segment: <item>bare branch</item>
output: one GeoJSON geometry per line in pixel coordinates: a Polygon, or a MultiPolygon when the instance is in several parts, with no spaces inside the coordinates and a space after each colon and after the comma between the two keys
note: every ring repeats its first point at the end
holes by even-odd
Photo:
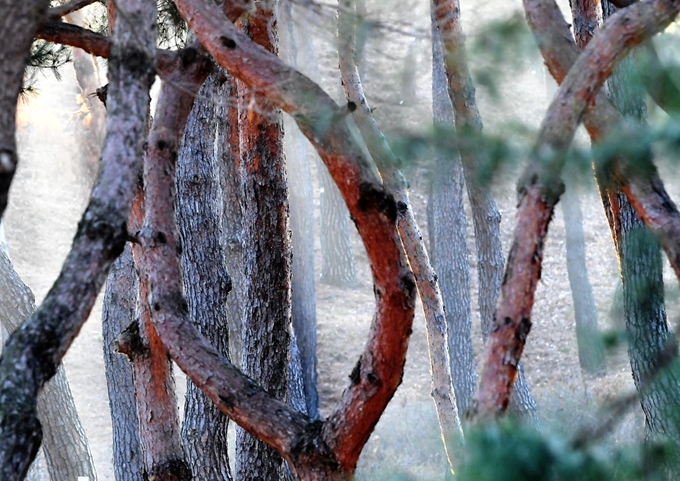
{"type": "MultiPolygon", "coordinates": [[[[103,153],[102,171],[81,221],[72,247],[60,275],[41,306],[8,340],[0,362],[0,451],[0,479],[19,479],[24,475],[39,446],[41,429],[36,417],[36,399],[39,391],[52,376],[89,313],[110,267],[123,248],[126,238],[125,225],[138,175],[149,103],[149,90],[154,78],[155,50],[155,31],[122,21],[116,36],[109,72],[112,84],[106,143],[103,153]]],[[[118,4],[128,12],[127,18],[134,18],[146,25],[155,21],[155,2],[119,0],[118,4]]],[[[7,11],[19,10],[13,7],[7,11]]]]}
{"type": "Polygon", "coordinates": [[[70,14],[87,6],[95,2],[95,0],[71,0],[71,1],[61,5],[49,9],[48,14],[49,19],[55,20],[70,14]]]}
{"type": "Polygon", "coordinates": [[[371,109],[365,96],[356,60],[356,3],[351,0],[346,0],[338,11],[338,50],[342,83],[348,102],[356,106],[353,116],[366,144],[369,152],[381,172],[388,192],[397,200],[398,211],[397,224],[402,242],[416,281],[426,319],[428,346],[431,367],[431,393],[436,409],[445,450],[451,468],[455,473],[456,459],[453,443],[462,444],[463,433],[453,390],[450,356],[448,347],[447,326],[442,297],[437,276],[432,266],[412,210],[404,178],[398,167],[399,161],[390,147],[372,115],[371,109]]]}
{"type": "Polygon", "coordinates": [[[495,326],[486,350],[486,359],[477,396],[478,414],[484,417],[496,415],[507,408],[510,393],[516,374],[516,370],[531,324],[530,318],[536,286],[540,276],[544,241],[554,208],[562,191],[560,176],[565,151],[572,141],[574,132],[588,105],[595,101],[599,89],[618,62],[634,47],[666,27],[678,14],[679,2],[656,1],[640,2],[613,15],[596,34],[566,76],[545,117],[531,160],[518,185],[519,209],[514,237],[507,264],[502,290],[502,298],[496,311],[495,326]]]}
{"type": "Polygon", "coordinates": [[[339,107],[319,86],[252,42],[222,16],[212,3],[187,0],[177,0],[176,5],[200,41],[220,64],[255,90],[262,92],[270,101],[290,114],[298,123],[302,131],[317,149],[342,193],[364,242],[373,270],[377,307],[367,346],[353,373],[352,381],[339,405],[323,427],[323,438],[335,454],[344,472],[353,472],[360,452],[400,382],[413,318],[415,287],[395,225],[397,210],[395,199],[387,193],[374,173],[371,164],[354,141],[344,118],[348,111],[339,107]]]}

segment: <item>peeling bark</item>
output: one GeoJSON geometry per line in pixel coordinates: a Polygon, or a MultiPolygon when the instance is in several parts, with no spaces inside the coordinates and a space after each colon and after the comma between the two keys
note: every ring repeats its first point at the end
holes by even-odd
{"type": "MultiPolygon", "coordinates": [[[[149,102],[149,89],[154,77],[155,49],[155,3],[119,0],[118,6],[126,11],[126,20],[121,22],[115,37],[110,66],[111,89],[106,143],[103,154],[102,172],[78,228],[73,245],[60,275],[41,306],[7,341],[0,363],[0,446],[0,478],[10,480],[22,478],[37,451],[41,438],[41,428],[36,416],[36,399],[39,391],[54,374],[65,353],[86,319],[109,269],[124,247],[126,232],[125,226],[139,169],[149,102]]],[[[28,5],[33,2],[20,2],[13,5],[28,5]]]]}

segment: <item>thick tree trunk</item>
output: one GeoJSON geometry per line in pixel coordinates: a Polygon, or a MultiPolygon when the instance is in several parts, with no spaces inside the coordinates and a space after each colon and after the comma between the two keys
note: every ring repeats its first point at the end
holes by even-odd
{"type": "MultiPolygon", "coordinates": [[[[215,100],[222,96],[221,72],[215,71],[208,78],[199,92],[188,120],[178,158],[176,177],[176,214],[182,257],[184,289],[189,307],[190,317],[198,329],[224,357],[229,358],[229,329],[225,302],[231,287],[231,280],[226,268],[224,252],[221,242],[221,191],[219,181],[219,165],[215,154],[215,139],[217,123],[215,100]]],[[[228,419],[217,408],[192,382],[188,379],[182,430],[182,441],[194,480],[231,480],[227,445],[228,419]]]]}
{"type": "MultiPolygon", "coordinates": [[[[314,203],[312,178],[310,166],[311,157],[308,143],[291,117],[283,116],[285,139],[284,147],[289,177],[290,224],[292,235],[292,320],[296,343],[299,348],[299,357],[304,388],[304,396],[307,413],[313,418],[319,418],[317,382],[317,354],[315,281],[314,270],[314,203]]],[[[287,1],[280,8],[281,56],[289,65],[298,68],[296,30],[292,12],[293,8],[292,2],[287,1]]]]}
{"type": "MultiPolygon", "coordinates": [[[[288,228],[288,192],[283,149],[282,115],[262,95],[239,82],[239,118],[244,226],[244,236],[248,248],[244,253],[246,284],[245,310],[241,359],[243,371],[279,400],[285,400],[287,395],[288,357],[290,350],[291,308],[291,248],[288,228]]],[[[282,459],[271,447],[238,427],[236,450],[236,479],[265,480],[278,479],[282,468],[282,459]]],[[[244,21],[244,30],[253,40],[271,52],[277,51],[276,22],[273,13],[274,2],[261,6],[244,21]]]]}
{"type": "Polygon", "coordinates": [[[136,320],[138,289],[137,275],[132,257],[131,247],[127,245],[123,253],[115,262],[109,274],[103,304],[102,320],[104,356],[113,432],[113,463],[115,478],[120,481],[144,481],[145,477],[139,435],[139,422],[136,405],[132,365],[126,357],[117,352],[117,342],[122,332],[136,320]]]}
{"type": "MultiPolygon", "coordinates": [[[[634,382],[640,394],[642,408],[645,414],[647,439],[670,439],[674,444],[674,463],[680,461],[680,380],[675,370],[660,370],[669,357],[678,358],[677,340],[668,326],[664,300],[663,271],[659,246],[634,209],[626,196],[608,182],[608,178],[601,175],[599,181],[607,191],[608,200],[605,204],[611,223],[620,264],[623,292],[623,301],[627,335],[629,343],[628,350],[634,382]]],[[[646,123],[646,106],[640,85],[634,81],[632,60],[626,59],[614,72],[608,83],[610,99],[623,115],[642,123],[646,123]]],[[[616,8],[606,0],[602,2],[604,19],[615,13],[616,8]]]]}
{"type": "MultiPolygon", "coordinates": [[[[97,479],[87,440],[77,412],[63,366],[60,365],[53,379],[48,382],[38,398],[38,415],[43,427],[43,448],[48,473],[51,479],[75,479],[79,476],[88,476],[93,481],[97,479]]],[[[0,252],[0,316],[0,320],[4,329],[10,334],[35,311],[34,296],[30,289],[24,284],[15,271],[11,262],[4,252],[0,252]]]]}

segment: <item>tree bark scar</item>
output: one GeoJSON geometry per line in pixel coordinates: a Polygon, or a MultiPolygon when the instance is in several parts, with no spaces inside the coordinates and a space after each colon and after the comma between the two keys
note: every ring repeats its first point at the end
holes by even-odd
{"type": "Polygon", "coordinates": [[[360,195],[357,205],[359,209],[365,212],[375,208],[380,212],[384,214],[391,223],[395,223],[397,218],[397,207],[394,198],[391,194],[386,193],[384,187],[368,182],[362,182],[359,187],[360,195]]]}
{"type": "Polygon", "coordinates": [[[232,39],[228,37],[224,36],[220,36],[219,39],[221,44],[225,47],[229,49],[235,49],[237,46],[236,42],[232,39]]]}
{"type": "Polygon", "coordinates": [[[114,342],[114,350],[119,353],[125,355],[132,362],[135,360],[143,359],[148,356],[149,352],[148,346],[145,345],[140,335],[139,324],[139,320],[135,320],[122,331],[118,338],[114,342]]]}

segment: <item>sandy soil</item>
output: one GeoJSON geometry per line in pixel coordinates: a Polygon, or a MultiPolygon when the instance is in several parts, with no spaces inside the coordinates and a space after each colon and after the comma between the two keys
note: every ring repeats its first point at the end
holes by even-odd
{"type": "MultiPolygon", "coordinates": [[[[65,72],[67,78],[61,85],[46,77],[40,84],[40,94],[21,105],[22,128],[19,137],[22,161],[13,188],[7,218],[7,235],[15,268],[41,301],[57,274],[68,249],[87,196],[82,188],[72,131],[75,122],[79,122],[71,72],[65,72]]],[[[607,377],[594,381],[582,377],[578,364],[572,303],[567,276],[563,219],[560,211],[553,222],[546,247],[542,281],[539,285],[531,332],[524,357],[528,382],[537,401],[544,425],[570,429],[587,420],[598,405],[634,388],[624,351],[609,354],[607,377]]],[[[440,479],[445,467],[434,410],[429,394],[429,368],[423,316],[418,308],[403,382],[365,451],[360,464],[360,479],[383,479],[390,473],[401,473],[404,479],[440,479]]],[[[348,382],[348,376],[364,345],[374,306],[369,268],[357,235],[353,238],[361,284],[354,290],[342,290],[319,284],[317,288],[320,393],[323,413],[327,414],[348,382]]],[[[102,354],[99,304],[67,355],[65,363],[72,390],[88,436],[101,481],[113,480],[111,464],[111,431],[102,354]]],[[[588,267],[602,329],[613,329],[619,325],[607,317],[617,282],[617,264],[602,210],[590,177],[581,178],[581,198],[587,242],[588,267]]],[[[504,87],[504,100],[495,99],[480,91],[481,110],[490,131],[501,131],[506,122],[517,120],[536,126],[546,106],[546,89],[541,63],[533,59],[504,87]]],[[[514,181],[517,169],[508,168],[497,177],[494,191],[503,215],[502,229],[506,243],[513,227],[515,208],[514,181]]],[[[425,233],[425,207],[427,187],[423,173],[416,169],[411,181],[412,200],[422,229],[425,233]]],[[[639,408],[622,420],[613,438],[615,443],[639,439],[643,424],[639,408]]],[[[469,15],[489,18],[509,12],[494,9],[491,1],[480,1],[469,15]]],[[[467,246],[471,256],[473,292],[473,312],[476,312],[476,279],[473,241],[469,225],[467,246]]],[[[474,314],[478,365],[481,349],[478,316],[474,314]]],[[[672,168],[665,169],[670,187],[680,186],[672,168]]],[[[427,94],[419,94],[421,102],[429,102],[427,94]]]]}

